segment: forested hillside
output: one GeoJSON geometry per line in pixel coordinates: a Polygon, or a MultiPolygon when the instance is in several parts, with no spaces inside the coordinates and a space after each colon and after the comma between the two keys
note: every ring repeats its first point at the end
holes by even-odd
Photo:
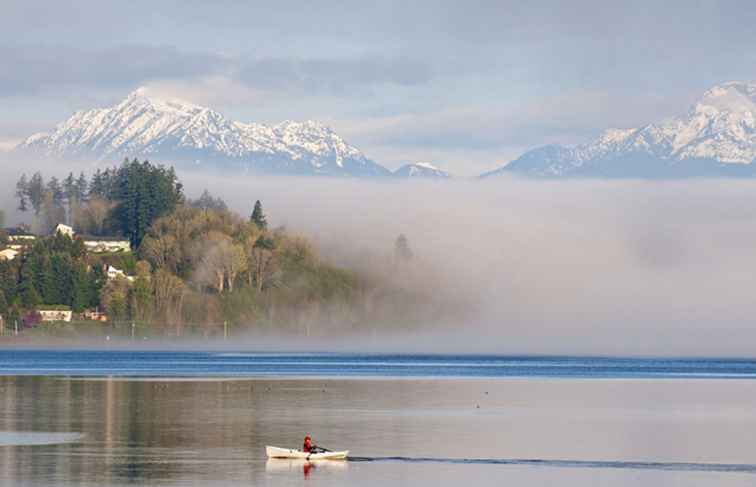
{"type": "MultiPolygon", "coordinates": [[[[416,295],[394,278],[408,275],[413,257],[406,237],[400,236],[379,273],[358,273],[324,262],[308,239],[270,225],[261,201],[255,201],[247,218],[230,211],[223,200],[205,191],[198,199],[185,198],[182,185],[172,169],[134,160],[112,169],[95,172],[92,177],[71,175],[61,182],[38,173],[20,178],[16,187],[19,209],[33,214],[33,228],[40,234],[32,244],[23,245],[17,258],[0,260],[0,312],[7,324],[18,321],[34,326],[40,319],[35,314],[40,305],[70,307],[76,320],[83,320],[97,310],[106,314],[109,323],[132,323],[157,335],[216,334],[220,324],[237,328],[270,331],[290,330],[307,333],[325,333],[330,328],[359,328],[360,324],[419,319],[414,307],[431,298],[416,295]],[[132,252],[96,253],[87,251],[82,235],[128,238],[132,245],[132,252]],[[72,238],[62,233],[50,234],[59,222],[68,222],[76,232],[72,238]]],[[[0,249],[16,242],[3,235],[0,249]]]]}

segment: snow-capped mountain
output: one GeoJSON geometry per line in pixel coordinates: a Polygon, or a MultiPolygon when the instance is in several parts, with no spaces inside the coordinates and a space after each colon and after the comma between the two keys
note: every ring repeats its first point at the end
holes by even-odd
{"type": "Polygon", "coordinates": [[[429,163],[422,162],[405,165],[394,171],[393,176],[401,178],[410,178],[433,179],[447,179],[451,177],[449,173],[440,169],[429,163]]]}
{"type": "Polygon", "coordinates": [[[314,121],[296,122],[288,121],[272,126],[231,121],[211,109],[180,101],[155,98],[147,95],[145,89],[141,88],[113,107],[78,112],[55,128],[52,133],[35,134],[17,146],[15,150],[59,158],[95,159],[99,161],[116,162],[125,157],[133,157],[180,165],[200,165],[204,167],[286,174],[349,176],[390,176],[390,171],[372,161],[356,148],[348,144],[328,127],[314,121]]]}
{"type": "Polygon", "coordinates": [[[728,82],[714,87],[707,91],[685,116],[635,129],[612,129],[605,132],[594,141],[572,148],[555,145],[545,146],[529,151],[505,166],[482,176],[510,173],[515,173],[543,177],[584,176],[637,177],[644,178],[706,176],[756,176],[756,83],[728,82]]]}

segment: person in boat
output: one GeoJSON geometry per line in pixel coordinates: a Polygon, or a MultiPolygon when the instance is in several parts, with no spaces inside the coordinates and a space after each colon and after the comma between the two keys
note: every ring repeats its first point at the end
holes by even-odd
{"type": "Polygon", "coordinates": [[[304,442],[303,446],[302,451],[306,453],[317,453],[322,450],[321,449],[315,445],[312,441],[311,437],[309,435],[305,435],[304,442]]]}

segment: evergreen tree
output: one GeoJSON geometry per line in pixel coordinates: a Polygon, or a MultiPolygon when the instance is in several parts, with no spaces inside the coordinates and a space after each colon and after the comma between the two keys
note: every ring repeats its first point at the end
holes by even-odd
{"type": "Polygon", "coordinates": [[[217,198],[212,196],[206,188],[198,199],[189,201],[190,206],[201,209],[206,212],[210,210],[227,210],[227,206],[224,200],[219,197],[217,198]]]}
{"type": "Polygon", "coordinates": [[[106,198],[105,190],[104,177],[102,171],[99,169],[97,169],[94,174],[92,178],[87,195],[91,198],[92,197],[106,198]]]}
{"type": "Polygon", "coordinates": [[[26,197],[34,210],[36,217],[40,214],[44,200],[46,190],[44,180],[41,173],[37,172],[31,178],[26,186],[26,197]]]}
{"type": "Polygon", "coordinates": [[[412,259],[413,255],[408,243],[408,240],[404,234],[400,234],[395,243],[394,253],[397,260],[400,261],[406,262],[412,259]]]}
{"type": "Polygon", "coordinates": [[[4,316],[3,317],[7,316],[8,306],[8,302],[7,302],[5,294],[1,291],[0,292],[0,316],[4,316]]]}
{"type": "Polygon", "coordinates": [[[117,203],[111,215],[114,226],[130,239],[132,246],[138,247],[152,222],[160,217],[171,213],[183,199],[183,189],[172,168],[168,169],[162,166],[154,166],[147,161],[141,162],[135,159],[130,162],[125,162],[115,173],[112,198],[117,203]]]}
{"type": "Polygon", "coordinates": [[[250,221],[256,225],[259,229],[263,230],[267,230],[267,220],[264,214],[262,206],[260,200],[257,200],[254,206],[250,221]]]}
{"type": "Polygon", "coordinates": [[[16,185],[16,191],[15,195],[18,201],[18,210],[24,212],[28,211],[28,201],[29,183],[25,174],[22,175],[16,185]]]}
{"type": "Polygon", "coordinates": [[[73,271],[71,277],[71,306],[73,311],[77,313],[81,313],[90,305],[91,279],[90,273],[87,270],[86,266],[83,262],[79,262],[73,267],[73,271]]]}
{"type": "Polygon", "coordinates": [[[60,182],[57,178],[53,176],[49,181],[47,185],[47,191],[51,193],[53,197],[53,201],[56,206],[62,207],[64,203],[65,199],[65,193],[63,187],[60,182]]]}
{"type": "Polygon", "coordinates": [[[68,176],[64,180],[62,184],[62,188],[66,199],[70,204],[70,201],[78,199],[78,194],[76,186],[76,179],[71,171],[68,176]]]}
{"type": "Polygon", "coordinates": [[[75,187],[76,192],[78,200],[81,204],[87,200],[88,190],[88,182],[85,173],[81,172],[76,182],[75,187]]]}
{"type": "Polygon", "coordinates": [[[32,309],[41,302],[41,298],[34,284],[34,275],[33,270],[30,266],[24,265],[22,267],[19,285],[18,288],[18,293],[20,300],[20,304],[27,309],[32,309]]]}

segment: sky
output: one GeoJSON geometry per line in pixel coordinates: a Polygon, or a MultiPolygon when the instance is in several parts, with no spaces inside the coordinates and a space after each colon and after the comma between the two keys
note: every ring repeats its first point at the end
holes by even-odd
{"type": "Polygon", "coordinates": [[[475,175],[504,164],[530,148],[549,143],[577,144],[610,127],[630,128],[680,114],[706,89],[723,81],[756,79],[756,3],[749,1],[698,2],[514,1],[315,2],[151,1],[108,2],[85,0],[75,2],[3,0],[0,18],[0,148],[7,148],[34,132],[48,130],[78,110],[114,104],[136,88],[145,85],[151,92],[207,105],[236,120],[273,123],[285,120],[315,119],[326,123],[375,161],[393,169],[406,162],[429,161],[457,175],[475,175]]]}

